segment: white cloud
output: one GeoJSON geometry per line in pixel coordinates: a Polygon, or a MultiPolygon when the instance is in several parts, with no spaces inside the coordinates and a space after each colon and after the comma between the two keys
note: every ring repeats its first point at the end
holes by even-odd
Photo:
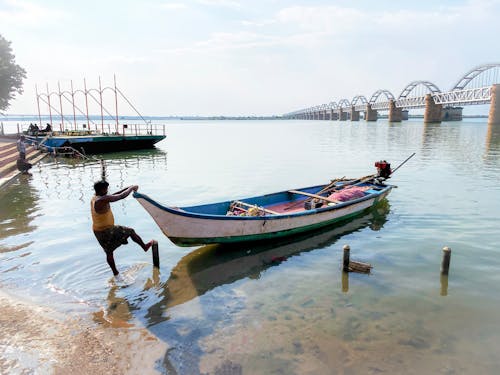
{"type": "Polygon", "coordinates": [[[60,9],[51,8],[49,7],[41,6],[32,2],[19,0],[5,0],[6,7],[0,10],[0,24],[5,25],[22,25],[28,28],[43,28],[46,21],[48,20],[52,22],[68,17],[69,13],[60,9]]]}

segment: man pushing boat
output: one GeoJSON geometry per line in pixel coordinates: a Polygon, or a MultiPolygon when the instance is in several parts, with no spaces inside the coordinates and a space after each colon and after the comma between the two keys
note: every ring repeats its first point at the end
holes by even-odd
{"type": "Polygon", "coordinates": [[[129,236],[135,242],[140,245],[145,252],[153,245],[154,239],[145,244],[140,236],[131,228],[114,224],[114,217],[109,203],[125,199],[131,192],[139,190],[137,185],[130,186],[113,194],[108,194],[108,189],[109,183],[103,180],[94,184],[95,195],[91,201],[91,212],[93,225],[92,228],[96,237],[106,254],[106,260],[112,271],[115,276],[119,274],[115,264],[113,252],[120,246],[128,243],[129,236]]]}

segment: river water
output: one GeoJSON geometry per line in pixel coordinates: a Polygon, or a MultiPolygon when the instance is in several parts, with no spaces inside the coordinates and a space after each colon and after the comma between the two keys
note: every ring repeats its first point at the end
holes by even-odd
{"type": "MultiPolygon", "coordinates": [[[[21,177],[0,193],[0,288],[11,295],[52,311],[54,317],[78,318],[87,329],[146,332],[164,349],[151,362],[151,372],[174,374],[372,374],[382,373],[429,374],[497,373],[500,338],[500,259],[498,255],[500,240],[500,127],[491,128],[483,120],[425,125],[419,119],[391,125],[385,119],[374,122],[287,121],[184,121],[167,123],[167,139],[158,144],[156,149],[105,155],[110,191],[132,184],[159,202],[178,206],[240,198],[328,182],[333,177],[357,177],[373,173],[375,160],[386,159],[395,166],[413,152],[417,155],[395,173],[391,182],[398,186],[377,208],[340,225],[286,242],[220,247],[179,248],[170,242],[132,196],[113,205],[116,223],[134,227],[145,240],[159,239],[161,267],[158,273],[152,269],[151,254],[142,252],[134,243],[121,247],[114,255],[121,275],[115,280],[92,233],[89,205],[93,184],[100,176],[100,163],[47,158],[33,168],[31,177],[21,177]],[[342,245],[350,244],[352,258],[373,264],[372,274],[341,274],[342,245]],[[439,277],[443,246],[452,248],[449,278],[439,277]]],[[[129,350],[121,353],[125,360],[138,356],[142,335],[132,336],[129,350]]],[[[18,356],[18,368],[33,370],[49,359],[28,363],[18,356]]],[[[130,372],[144,372],[131,366],[130,372]]],[[[7,329],[0,326],[0,337],[7,329]]]]}

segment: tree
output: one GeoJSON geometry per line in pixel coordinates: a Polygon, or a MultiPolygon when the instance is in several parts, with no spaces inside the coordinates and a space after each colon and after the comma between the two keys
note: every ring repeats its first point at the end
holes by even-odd
{"type": "Polygon", "coordinates": [[[9,106],[9,102],[14,98],[16,94],[22,94],[23,90],[23,79],[26,78],[26,71],[21,67],[15,63],[15,57],[12,51],[11,42],[6,40],[1,34],[0,37],[0,111],[6,110],[9,106]]]}

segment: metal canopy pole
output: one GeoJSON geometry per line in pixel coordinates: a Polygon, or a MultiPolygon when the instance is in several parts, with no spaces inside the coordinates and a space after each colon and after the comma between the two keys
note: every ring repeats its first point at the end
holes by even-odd
{"type": "Polygon", "coordinates": [[[41,130],[42,127],[41,117],[40,106],[40,100],[37,88],[37,85],[35,85],[35,89],[37,101],[38,114],[39,120],[39,124],[41,130]]]}
{"type": "Polygon", "coordinates": [[[74,94],[73,83],[71,79],[71,91],[72,99],[73,113],[73,117],[75,130],[77,130],[76,118],[75,107],[74,98],[74,94]]]}
{"type": "Polygon", "coordinates": [[[103,112],[103,108],[102,91],[101,82],[101,78],[99,75],[99,90],[100,98],[101,120],[101,124],[102,132],[104,132],[104,127],[103,112]]]}
{"type": "Polygon", "coordinates": [[[117,88],[116,79],[116,75],[114,75],[114,84],[115,102],[116,120],[116,132],[118,133],[119,126],[118,109],[118,105],[117,88]]]}
{"type": "MultiPolygon", "coordinates": [[[[49,91],[48,82],[46,85],[47,92],[48,104],[49,108],[50,124],[53,130],[53,123],[51,109],[50,99],[50,95],[49,91]]],[[[60,129],[61,131],[63,130],[61,129],[60,129]]]]}
{"type": "Polygon", "coordinates": [[[60,109],[61,121],[62,127],[64,130],[64,121],[63,112],[62,101],[62,97],[60,85],[60,82],[58,82],[59,97],[60,105],[60,109]]]}
{"type": "MultiPolygon", "coordinates": [[[[87,93],[86,80],[84,77],[84,91],[85,97],[86,109],[86,113],[88,129],[90,130],[90,121],[88,111],[88,100],[87,93]]],[[[97,124],[96,126],[96,132],[97,130],[97,124]]]]}

